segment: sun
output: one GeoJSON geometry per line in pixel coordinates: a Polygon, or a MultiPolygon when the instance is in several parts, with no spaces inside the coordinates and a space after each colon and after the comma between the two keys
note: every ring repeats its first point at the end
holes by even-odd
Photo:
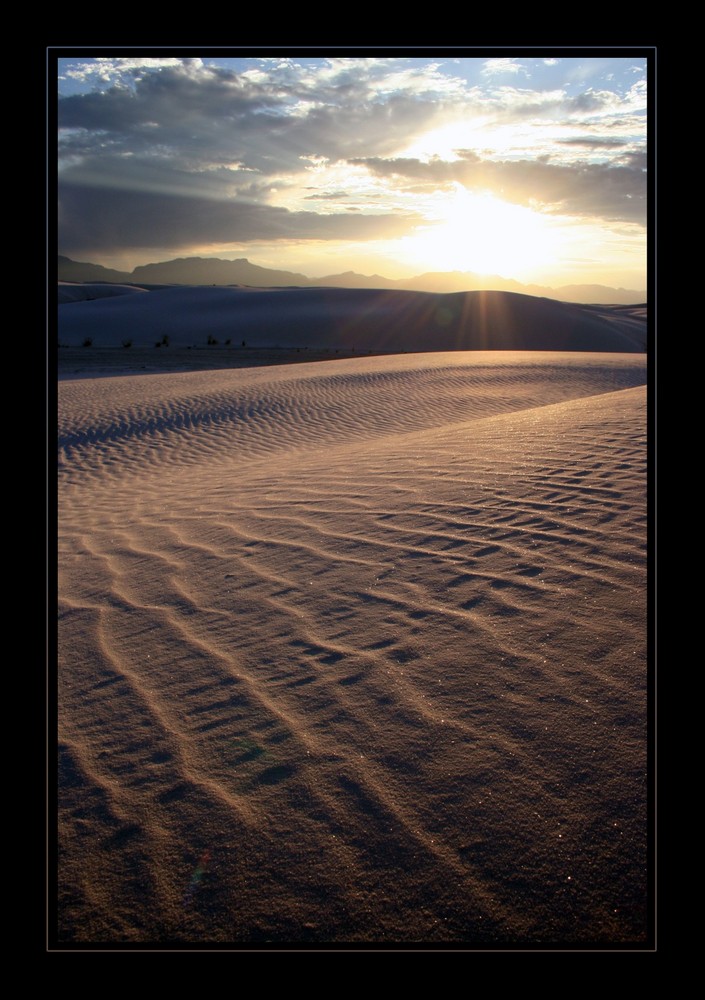
{"type": "Polygon", "coordinates": [[[445,195],[433,205],[429,214],[432,221],[406,240],[404,251],[408,262],[428,270],[458,270],[521,279],[553,264],[559,257],[560,235],[545,216],[526,207],[510,204],[489,193],[472,193],[457,185],[452,195],[445,195]]]}

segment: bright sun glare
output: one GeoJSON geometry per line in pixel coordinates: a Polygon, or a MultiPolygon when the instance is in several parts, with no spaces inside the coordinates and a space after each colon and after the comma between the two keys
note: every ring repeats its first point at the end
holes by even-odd
{"type": "Polygon", "coordinates": [[[458,270],[520,278],[528,276],[539,268],[552,264],[558,256],[559,235],[544,216],[525,207],[508,204],[489,194],[472,194],[459,186],[454,193],[435,206],[436,221],[405,241],[405,256],[410,263],[434,270],[458,270]]]}

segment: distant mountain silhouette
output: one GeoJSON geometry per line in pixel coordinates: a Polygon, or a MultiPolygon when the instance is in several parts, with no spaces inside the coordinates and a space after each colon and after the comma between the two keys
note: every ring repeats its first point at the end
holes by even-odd
{"type": "Polygon", "coordinates": [[[312,279],[301,273],[266,268],[251,263],[245,258],[233,260],[193,257],[138,266],[130,273],[113,270],[91,263],[80,263],[60,255],[58,259],[58,278],[63,281],[80,282],[110,282],[143,284],[212,285],[240,285],[263,288],[280,287],[326,287],[392,289],[448,293],[476,290],[508,291],[581,304],[613,304],[632,305],[646,301],[646,292],[593,284],[570,285],[554,288],[548,286],[528,285],[496,275],[481,275],[471,272],[429,272],[406,279],[390,279],[379,275],[365,276],[352,271],[312,279]]]}
{"type": "Polygon", "coordinates": [[[166,262],[149,264],[136,267],[132,273],[132,280],[139,282],[144,281],[151,283],[228,285],[237,284],[257,287],[308,286],[312,283],[305,275],[292,272],[265,268],[251,263],[245,258],[230,261],[214,258],[181,258],[166,262]]]}
{"type": "Polygon", "coordinates": [[[390,279],[376,274],[369,276],[350,271],[309,280],[309,284],[321,287],[368,288],[386,289],[407,288],[409,282],[415,279],[390,279]]]}
{"type": "Polygon", "coordinates": [[[124,272],[106,268],[100,265],[82,262],[76,262],[65,256],[58,255],[58,279],[62,281],[77,282],[106,282],[129,283],[132,279],[132,273],[124,272]]]}

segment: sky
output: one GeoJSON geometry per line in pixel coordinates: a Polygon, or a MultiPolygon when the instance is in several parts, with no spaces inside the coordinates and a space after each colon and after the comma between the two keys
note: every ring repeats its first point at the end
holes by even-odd
{"type": "Polygon", "coordinates": [[[123,56],[58,57],[58,250],[69,257],[127,271],[140,264],[191,256],[249,259],[253,263],[319,277],[348,271],[402,278],[430,271],[468,271],[553,286],[589,282],[640,290],[646,288],[647,142],[647,61],[643,50],[594,50],[589,56],[548,49],[519,54],[425,55],[369,54],[305,56],[283,50],[226,57],[136,49],[123,56]]]}

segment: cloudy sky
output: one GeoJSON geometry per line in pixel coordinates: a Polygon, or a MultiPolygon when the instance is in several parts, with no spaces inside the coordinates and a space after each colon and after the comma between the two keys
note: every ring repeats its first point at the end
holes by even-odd
{"type": "Polygon", "coordinates": [[[646,58],[640,50],[615,59],[608,49],[585,58],[536,49],[536,55],[404,57],[383,55],[306,57],[284,52],[243,58],[183,57],[138,49],[125,58],[58,58],[59,253],[129,271],[138,264],[187,256],[247,257],[253,263],[321,276],[351,270],[395,278],[439,270],[473,271],[553,285],[592,282],[634,289],[646,288],[647,122],[646,58]]]}

